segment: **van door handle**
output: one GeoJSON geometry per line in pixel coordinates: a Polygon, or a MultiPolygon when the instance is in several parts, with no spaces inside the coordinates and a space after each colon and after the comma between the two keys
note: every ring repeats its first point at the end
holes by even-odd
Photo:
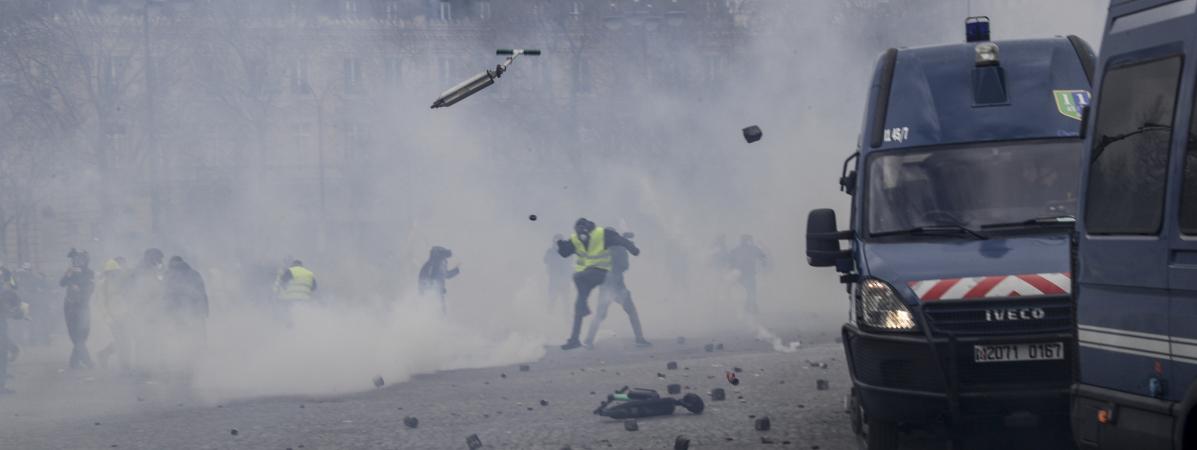
{"type": "Polygon", "coordinates": [[[1169,265],[1173,267],[1197,269],[1197,250],[1172,250],[1169,259],[1169,265]]]}

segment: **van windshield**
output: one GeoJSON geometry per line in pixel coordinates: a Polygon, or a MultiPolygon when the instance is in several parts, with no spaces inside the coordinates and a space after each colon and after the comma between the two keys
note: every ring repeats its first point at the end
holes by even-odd
{"type": "Polygon", "coordinates": [[[867,167],[867,196],[865,200],[868,230],[871,235],[899,233],[904,230],[949,226],[979,229],[996,224],[1010,224],[1050,217],[1075,216],[1080,168],[1080,140],[990,144],[955,148],[916,149],[908,151],[877,153],[869,157],[867,167]]]}

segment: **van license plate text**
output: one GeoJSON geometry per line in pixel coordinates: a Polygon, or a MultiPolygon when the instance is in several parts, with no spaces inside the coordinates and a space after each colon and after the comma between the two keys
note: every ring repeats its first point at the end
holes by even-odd
{"type": "Polygon", "coordinates": [[[989,345],[974,345],[974,361],[978,363],[993,362],[1027,361],[1050,360],[1064,360],[1064,345],[1059,342],[1047,343],[1011,344],[989,345]]]}

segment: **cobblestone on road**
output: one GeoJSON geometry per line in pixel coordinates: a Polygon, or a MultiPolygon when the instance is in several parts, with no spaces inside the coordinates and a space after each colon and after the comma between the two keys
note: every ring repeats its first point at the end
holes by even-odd
{"type": "Polygon", "coordinates": [[[590,352],[582,349],[566,352],[555,349],[525,372],[514,366],[426,374],[407,382],[372,390],[373,379],[362,379],[364,392],[350,395],[312,398],[266,398],[211,405],[189,400],[184,393],[158,386],[145,387],[103,371],[58,373],[50,364],[16,366],[15,395],[0,399],[0,441],[6,449],[322,449],[467,448],[466,437],[477,434],[485,448],[541,449],[672,448],[677,435],[688,437],[692,448],[760,448],[847,449],[856,448],[842,404],[849,385],[841,346],[829,343],[809,346],[792,353],[776,353],[765,343],[748,339],[722,340],[724,351],[704,352],[704,345],[713,341],[693,339],[685,344],[661,340],[651,349],[635,349],[628,343],[610,343],[590,352]],[[682,393],[699,393],[708,404],[702,416],[678,408],[673,416],[639,419],[639,431],[625,431],[623,422],[591,414],[607,394],[624,385],[656,389],[665,395],[667,384],[682,384],[682,393]],[[739,386],[732,386],[723,375],[734,367],[742,368],[739,386]],[[772,426],[767,432],[754,430],[755,418],[769,416],[772,426]],[[710,401],[711,388],[725,388],[727,401],[710,401]],[[402,422],[408,415],[419,419],[418,428],[407,428],[402,422]],[[830,389],[821,392],[815,388],[818,379],[830,380],[830,389]],[[828,363],[826,369],[811,366],[807,361],[828,363]],[[667,370],[668,361],[678,361],[678,370],[667,370]],[[45,402],[30,402],[32,396],[46,396],[45,402]]]}

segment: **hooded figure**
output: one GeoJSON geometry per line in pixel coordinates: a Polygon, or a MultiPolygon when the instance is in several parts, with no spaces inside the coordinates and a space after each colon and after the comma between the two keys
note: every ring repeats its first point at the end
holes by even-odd
{"type": "Polygon", "coordinates": [[[168,316],[178,321],[199,322],[205,321],[209,314],[208,298],[203,278],[201,274],[195,270],[179,256],[175,256],[170,259],[165,277],[165,310],[168,316]]]}
{"type": "Polygon", "coordinates": [[[456,277],[460,272],[459,268],[448,269],[448,258],[452,257],[452,252],[445,247],[435,246],[431,249],[429,258],[422,267],[419,274],[419,287],[421,295],[434,295],[440,297],[443,314],[447,312],[445,300],[446,289],[444,280],[456,277]]]}
{"type": "Polygon", "coordinates": [[[164,281],[165,293],[164,311],[167,322],[173,336],[163,336],[167,341],[168,350],[164,356],[171,368],[180,368],[188,372],[195,366],[196,359],[202,352],[206,339],[206,320],[209,314],[208,298],[203,277],[179,256],[173,256],[169,261],[164,281]]]}
{"type": "Polygon", "coordinates": [[[730,264],[739,274],[738,282],[745,290],[746,295],[745,308],[746,312],[754,314],[758,313],[757,298],[757,273],[768,265],[768,259],[764,251],[755,244],[751,235],[744,234],[741,238],[739,246],[729,251],[728,258],[730,264]]]}
{"type": "Polygon", "coordinates": [[[68,255],[71,261],[71,266],[64,274],[60,281],[60,286],[66,288],[66,294],[64,300],[64,316],[69,336],[73,343],[73,347],[68,366],[73,369],[90,368],[94,365],[86,345],[90,332],[91,321],[90,308],[90,299],[95,287],[94,282],[94,273],[88,266],[90,257],[86,251],[77,251],[72,248],[68,255]]]}

